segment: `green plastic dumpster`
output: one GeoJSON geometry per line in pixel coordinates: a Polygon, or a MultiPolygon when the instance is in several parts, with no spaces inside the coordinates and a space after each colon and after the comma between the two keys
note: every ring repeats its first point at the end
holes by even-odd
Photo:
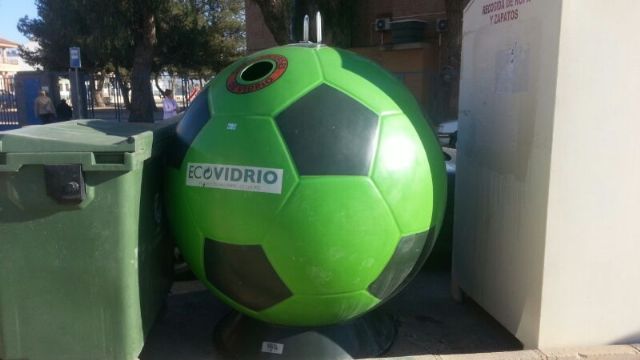
{"type": "Polygon", "coordinates": [[[169,121],[153,124],[135,124],[96,120],[79,120],[43,126],[32,126],[0,134],[0,359],[7,360],[89,360],[100,359],[131,360],[137,358],[142,349],[145,337],[165,302],[172,278],[172,246],[168,239],[162,207],[161,184],[165,150],[172,142],[176,121],[169,121]]]}

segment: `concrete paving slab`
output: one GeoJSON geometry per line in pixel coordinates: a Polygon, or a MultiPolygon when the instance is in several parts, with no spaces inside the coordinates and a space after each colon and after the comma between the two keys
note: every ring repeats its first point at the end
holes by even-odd
{"type": "Polygon", "coordinates": [[[522,350],[524,351],[506,352],[483,353],[473,354],[462,354],[442,355],[438,356],[438,360],[545,360],[544,355],[538,351],[534,350],[522,350]]]}
{"type": "Polygon", "coordinates": [[[508,352],[480,353],[470,354],[430,355],[423,355],[403,357],[384,358],[388,360],[557,360],[573,359],[580,360],[584,359],[591,360],[640,360],[640,355],[637,345],[611,345],[607,346],[580,348],[573,348],[555,349],[546,351],[538,350],[527,350],[508,352]]]}
{"type": "Polygon", "coordinates": [[[628,345],[607,345],[609,346],[587,347],[579,347],[552,349],[545,349],[541,350],[546,356],[545,360],[567,360],[571,359],[606,360],[640,360],[640,352],[635,347],[628,345]]]}
{"type": "Polygon", "coordinates": [[[410,356],[432,354],[451,354],[496,352],[522,349],[521,344],[495,320],[476,304],[470,300],[459,304],[452,300],[450,293],[450,273],[421,272],[407,288],[382,308],[395,316],[398,321],[399,336],[393,346],[385,356],[390,357],[410,356]]]}
{"type": "MultiPolygon", "coordinates": [[[[375,359],[396,360],[440,360],[441,358],[437,355],[417,355],[415,356],[394,357],[381,357],[375,359]]],[[[362,359],[365,360],[373,360],[371,359],[362,359]]]]}

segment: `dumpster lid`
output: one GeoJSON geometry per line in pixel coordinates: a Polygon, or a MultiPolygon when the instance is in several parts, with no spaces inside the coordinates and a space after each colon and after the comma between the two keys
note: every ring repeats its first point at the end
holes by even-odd
{"type": "Polygon", "coordinates": [[[56,123],[44,126],[40,125],[29,126],[18,129],[0,133],[0,152],[4,153],[79,152],[137,152],[150,151],[152,143],[169,134],[175,126],[175,122],[147,123],[123,123],[107,120],[87,119],[56,123]]]}

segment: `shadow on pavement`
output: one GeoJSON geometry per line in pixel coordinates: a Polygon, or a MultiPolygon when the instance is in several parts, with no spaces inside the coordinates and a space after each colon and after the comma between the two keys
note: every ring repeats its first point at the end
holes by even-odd
{"type": "MultiPolygon", "coordinates": [[[[403,356],[435,354],[470,353],[522,350],[522,345],[495,320],[470,300],[460,304],[454,302],[449,295],[450,281],[450,273],[442,272],[437,273],[421,271],[407,288],[380,309],[394,315],[398,328],[398,336],[393,346],[384,356],[403,356]]],[[[146,342],[145,347],[140,357],[141,360],[187,360],[222,359],[213,349],[212,336],[215,324],[230,310],[197,281],[175,283],[168,301],[166,311],[155,326],[146,342]]]]}

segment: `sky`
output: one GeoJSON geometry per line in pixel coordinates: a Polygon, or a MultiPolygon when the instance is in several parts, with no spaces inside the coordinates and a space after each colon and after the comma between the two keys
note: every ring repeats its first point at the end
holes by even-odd
{"type": "Polygon", "coordinates": [[[28,39],[21,34],[17,29],[17,24],[19,19],[26,15],[27,15],[31,18],[37,17],[37,11],[34,0],[0,0],[0,37],[21,44],[27,43],[28,39]]]}

